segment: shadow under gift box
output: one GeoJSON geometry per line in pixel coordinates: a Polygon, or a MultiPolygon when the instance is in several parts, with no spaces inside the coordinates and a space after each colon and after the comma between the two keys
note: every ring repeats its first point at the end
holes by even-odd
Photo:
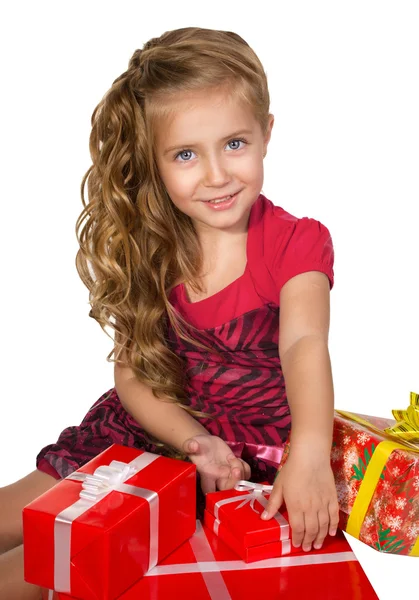
{"type": "MultiPolygon", "coordinates": [[[[260,598],[264,600],[303,600],[379,600],[357,559],[340,530],[335,537],[327,537],[322,549],[294,556],[287,556],[260,561],[249,564],[237,559],[237,555],[212,532],[198,522],[196,534],[154,568],[122,595],[119,600],[170,600],[253,600],[260,598]]],[[[73,600],[70,596],[44,590],[44,600],[73,600]]]]}
{"type": "MultiPolygon", "coordinates": [[[[205,525],[217,535],[246,562],[250,562],[277,557],[301,551],[301,548],[294,547],[291,542],[291,533],[286,510],[282,510],[273,518],[267,521],[261,519],[261,515],[268,502],[269,494],[253,496],[253,490],[245,491],[233,489],[206,494],[206,509],[204,515],[205,525]]],[[[245,484],[256,485],[249,482],[241,482],[245,488],[245,484]]]]}
{"type": "Polygon", "coordinates": [[[192,536],[196,526],[196,468],[193,464],[114,444],[74,473],[61,481],[23,509],[24,563],[24,575],[27,582],[59,591],[84,600],[114,600],[141,578],[144,574],[192,536]],[[121,469],[138,469],[133,475],[109,486],[104,496],[93,499],[80,499],[83,481],[71,478],[97,474],[112,462],[121,469]]]}

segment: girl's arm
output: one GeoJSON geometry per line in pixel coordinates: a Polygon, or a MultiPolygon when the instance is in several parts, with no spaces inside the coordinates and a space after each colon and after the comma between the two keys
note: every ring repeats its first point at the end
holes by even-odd
{"type": "Polygon", "coordinates": [[[116,365],[114,370],[115,376],[115,387],[123,407],[144,430],[164,443],[176,448],[179,452],[184,452],[184,442],[197,435],[208,434],[208,432],[201,424],[182,408],[172,402],[161,400],[154,396],[150,387],[138,381],[130,368],[116,365]]]}
{"type": "Polygon", "coordinates": [[[291,416],[290,454],[287,461],[278,474],[263,518],[271,518],[285,500],[295,547],[303,543],[303,550],[309,551],[313,542],[316,549],[320,548],[328,532],[334,536],[339,520],[339,508],[334,478],[330,462],[334,414],[334,394],[328,346],[330,303],[329,281],[324,273],[312,271],[297,275],[285,283],[280,294],[280,337],[279,350],[291,416]]]}
{"type": "Polygon", "coordinates": [[[328,347],[328,340],[330,316],[330,291],[327,276],[323,273],[315,271],[300,274],[287,282],[281,289],[279,349],[287,396],[291,413],[291,426],[290,453],[314,456],[330,460],[333,429],[334,409],[334,392],[331,365],[328,347]]]}
{"type": "Polygon", "coordinates": [[[122,405],[125,409],[143,429],[161,441],[186,454],[196,466],[200,476],[201,487],[204,493],[212,492],[218,489],[230,489],[241,479],[246,479],[250,477],[250,467],[241,459],[235,457],[230,448],[221,438],[212,435],[193,417],[177,404],[159,399],[154,396],[150,387],[138,381],[130,368],[115,365],[115,386],[122,405]]]}
{"type": "Polygon", "coordinates": [[[334,412],[334,395],[331,365],[327,341],[317,334],[303,336],[295,343],[282,360],[282,367],[286,385],[286,391],[291,413],[291,421],[290,454],[317,455],[319,460],[323,458],[329,461],[332,443],[334,412]]]}

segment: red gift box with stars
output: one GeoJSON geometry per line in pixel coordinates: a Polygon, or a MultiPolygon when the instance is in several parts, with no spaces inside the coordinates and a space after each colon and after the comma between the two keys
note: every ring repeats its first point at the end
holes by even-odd
{"type": "MultiPolygon", "coordinates": [[[[394,419],[336,410],[334,420],[333,443],[331,451],[331,465],[334,475],[340,511],[339,527],[351,535],[380,552],[414,556],[419,556],[419,395],[412,392],[409,410],[393,410],[394,419]]],[[[289,453],[289,446],[287,443],[279,469],[285,464],[289,453]]]]}

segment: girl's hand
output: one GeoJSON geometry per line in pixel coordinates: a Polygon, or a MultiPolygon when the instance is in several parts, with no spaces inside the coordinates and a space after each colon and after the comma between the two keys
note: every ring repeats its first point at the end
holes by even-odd
{"type": "Polygon", "coordinates": [[[185,441],[182,448],[196,466],[201,478],[201,487],[204,494],[218,490],[232,489],[239,479],[249,479],[251,471],[249,465],[241,459],[235,457],[230,448],[220,437],[211,435],[201,434],[193,437],[185,441]]]}
{"type": "Polygon", "coordinates": [[[272,492],[266,510],[261,518],[270,519],[280,509],[284,501],[288,512],[289,522],[292,532],[292,544],[298,548],[302,542],[304,551],[310,551],[313,541],[315,549],[320,549],[327,534],[336,535],[339,518],[339,510],[336,487],[329,457],[314,455],[290,455],[286,463],[276,476],[272,492]]]}

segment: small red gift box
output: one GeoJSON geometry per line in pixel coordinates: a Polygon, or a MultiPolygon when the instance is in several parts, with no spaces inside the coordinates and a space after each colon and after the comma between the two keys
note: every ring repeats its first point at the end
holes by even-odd
{"type": "MultiPolygon", "coordinates": [[[[377,596],[341,531],[334,537],[327,537],[321,550],[313,550],[307,553],[264,560],[249,564],[237,559],[235,553],[210,531],[198,522],[196,534],[142,578],[121,596],[119,600],[161,600],[177,598],[184,600],[253,600],[262,596],[264,600],[294,599],[309,598],[313,600],[379,600],[377,596]]],[[[68,596],[46,591],[44,600],[73,600],[68,596]]]]}
{"type": "Polygon", "coordinates": [[[114,444],[109,448],[25,507],[23,511],[24,563],[25,581],[39,586],[53,589],[83,600],[112,600],[120,596],[149,570],[189,538],[195,530],[196,510],[196,468],[193,464],[114,444]]]}
{"type": "Polygon", "coordinates": [[[240,481],[235,489],[211,493],[206,495],[206,525],[222,538],[241,558],[247,562],[280,556],[302,550],[293,546],[291,542],[291,533],[286,510],[281,510],[272,519],[265,521],[261,519],[261,515],[268,502],[269,495],[265,495],[272,490],[271,486],[244,481],[240,481]]]}
{"type": "Polygon", "coordinates": [[[247,547],[242,545],[237,537],[222,523],[216,519],[206,509],[204,512],[204,522],[207,528],[212,531],[239,556],[247,563],[258,561],[269,558],[283,556],[293,553],[300,552],[301,548],[293,546],[291,539],[253,546],[247,547]]]}

